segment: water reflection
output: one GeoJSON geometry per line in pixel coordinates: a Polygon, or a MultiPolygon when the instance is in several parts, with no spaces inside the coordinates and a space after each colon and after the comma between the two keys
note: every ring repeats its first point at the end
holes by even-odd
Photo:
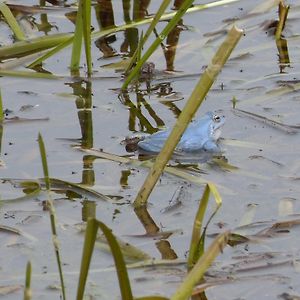
{"type": "Polygon", "coordinates": [[[138,207],[140,208],[135,208],[134,211],[137,217],[143,226],[146,232],[145,236],[150,237],[154,237],[160,240],[155,244],[158,250],[161,254],[162,259],[175,259],[178,257],[174,250],[172,248],[170,242],[166,240],[175,232],[171,231],[161,231],[159,227],[158,227],[148,211],[146,207],[138,207]]]}
{"type": "MultiPolygon", "coordinates": [[[[101,29],[105,29],[110,28],[115,26],[115,23],[113,9],[112,4],[110,0],[99,0],[97,5],[95,7],[96,18],[98,22],[100,30],[101,29]]],[[[102,37],[95,41],[95,44],[99,50],[103,53],[104,58],[111,57],[115,55],[116,55],[116,51],[109,45],[117,40],[115,35],[111,35],[106,37],[102,37]]]]}
{"type": "Polygon", "coordinates": [[[178,257],[176,253],[172,248],[170,242],[166,240],[161,240],[155,243],[155,244],[157,248],[161,254],[161,258],[164,259],[170,260],[175,259],[179,258],[178,257]]]}
{"type": "MultiPolygon", "coordinates": [[[[122,0],[122,7],[123,19],[126,25],[131,22],[141,20],[148,16],[148,9],[151,2],[150,0],[138,1],[122,0]]],[[[169,34],[166,39],[166,45],[161,44],[166,62],[166,71],[174,71],[175,69],[174,63],[175,59],[176,51],[181,31],[184,29],[183,22],[181,19],[178,24],[169,34]]],[[[111,0],[99,0],[95,6],[96,17],[100,30],[116,27],[114,9],[111,0]]],[[[130,57],[134,56],[137,49],[141,34],[138,28],[127,28],[124,32],[124,40],[121,42],[120,51],[123,55],[130,57]]],[[[109,36],[99,38],[95,43],[96,45],[103,54],[104,59],[118,54],[118,51],[113,48],[112,44],[117,41],[116,35],[113,34],[109,36]]],[[[183,0],[175,0],[173,4],[173,9],[178,10],[183,0]]],[[[155,29],[154,32],[158,35],[155,29]]]]}
{"type": "Polygon", "coordinates": [[[143,226],[146,232],[146,235],[149,236],[156,236],[157,234],[160,230],[151,216],[148,211],[146,207],[138,207],[140,208],[135,208],[134,210],[136,214],[136,215],[143,226]]]}
{"type": "Polygon", "coordinates": [[[119,100],[125,105],[129,108],[129,118],[128,122],[129,126],[128,127],[131,132],[140,131],[149,133],[153,133],[157,131],[157,127],[164,126],[164,122],[156,113],[152,108],[150,104],[145,100],[145,96],[137,91],[136,96],[136,105],[132,102],[130,98],[130,94],[126,92],[119,95],[119,100]],[[153,127],[146,117],[144,115],[142,111],[143,106],[149,114],[153,119],[155,121],[156,127],[153,127]],[[137,118],[139,121],[138,127],[137,129],[136,120],[137,118]]]}

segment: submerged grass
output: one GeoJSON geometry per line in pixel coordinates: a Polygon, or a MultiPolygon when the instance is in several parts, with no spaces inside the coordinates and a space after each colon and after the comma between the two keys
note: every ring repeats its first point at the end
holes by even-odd
{"type": "Polygon", "coordinates": [[[26,300],[30,300],[32,299],[31,282],[31,274],[32,270],[31,268],[31,264],[32,263],[28,262],[26,268],[25,285],[24,291],[24,295],[23,299],[26,300]]]}
{"type": "Polygon", "coordinates": [[[219,48],[212,60],[194,89],[171,132],[163,148],[157,157],[155,162],[149,173],[134,202],[134,207],[145,206],[147,201],[150,194],[171,156],[180,138],[207,94],[215,79],[230,55],[232,51],[238,42],[243,32],[235,27],[233,27],[228,34],[225,40],[219,48]]]}

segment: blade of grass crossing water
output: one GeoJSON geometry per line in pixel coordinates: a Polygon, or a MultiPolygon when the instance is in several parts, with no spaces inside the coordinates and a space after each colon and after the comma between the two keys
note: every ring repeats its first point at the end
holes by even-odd
{"type": "Polygon", "coordinates": [[[6,76],[19,77],[30,78],[47,79],[56,80],[60,78],[56,76],[48,73],[44,73],[28,71],[16,70],[1,70],[0,68],[0,76],[6,76]]]}
{"type": "Polygon", "coordinates": [[[59,246],[59,242],[57,237],[56,224],[56,215],[55,210],[52,199],[51,200],[50,189],[50,183],[46,153],[45,147],[41,134],[39,133],[38,137],[38,141],[39,145],[41,158],[42,162],[45,183],[48,194],[47,206],[49,211],[51,227],[52,235],[52,240],[55,252],[58,267],[60,278],[61,287],[63,300],[67,299],[66,298],[64,282],[63,274],[62,269],[62,265],[60,257],[59,246]]]}
{"type": "Polygon", "coordinates": [[[146,205],[149,196],[161,174],[163,171],[183,133],[201,104],[218,74],[221,70],[226,61],[242,35],[243,31],[238,29],[234,26],[230,31],[205,71],[193,91],[168,138],[163,148],[157,157],[155,162],[151,169],[134,202],[134,206],[137,207],[146,205]]]}
{"type": "MultiPolygon", "coordinates": [[[[72,43],[74,38],[72,37],[71,37],[65,41],[61,43],[60,44],[49,51],[48,51],[43,55],[31,63],[31,64],[26,67],[28,68],[33,68],[38,65],[42,63],[43,61],[57,53],[68,46],[72,43]]],[[[72,70],[72,62],[71,65],[70,69],[72,70]]],[[[78,51],[80,52],[79,48],[78,51]]]]}
{"type": "Polygon", "coordinates": [[[199,255],[199,247],[201,235],[203,220],[209,199],[209,194],[210,194],[208,185],[206,185],[205,189],[202,196],[194,222],[191,241],[189,251],[188,261],[187,263],[188,269],[191,269],[194,265],[198,259],[199,255]]]}
{"type": "Polygon", "coordinates": [[[31,271],[32,271],[31,267],[31,263],[29,262],[28,262],[26,268],[26,276],[25,281],[24,296],[23,300],[31,300],[32,296],[31,285],[31,271]]]}
{"type": "Polygon", "coordinates": [[[111,250],[114,260],[119,282],[121,297],[124,300],[133,300],[133,296],[132,293],[129,279],[124,259],[118,243],[116,239],[109,228],[103,223],[95,219],[92,218],[88,220],[87,225],[86,234],[83,252],[81,266],[78,288],[77,295],[77,300],[83,299],[85,286],[88,274],[88,272],[92,255],[95,244],[97,233],[98,227],[103,232],[107,240],[111,250]]]}
{"type": "Polygon", "coordinates": [[[63,42],[64,42],[74,35],[71,34],[59,33],[60,34],[55,34],[47,36],[37,37],[39,38],[28,39],[25,41],[20,41],[11,45],[0,47],[0,59],[2,60],[11,58],[24,56],[29,54],[38,52],[54,47],[63,42]]]}
{"type": "Polygon", "coordinates": [[[169,298],[172,300],[176,300],[189,299],[192,293],[193,288],[202,278],[204,274],[215,259],[224,248],[226,245],[228,240],[229,234],[227,231],[226,233],[220,234],[213,242],[198,261],[192,269],[188,274],[174,294],[169,298]]]}
{"type": "Polygon", "coordinates": [[[208,226],[215,215],[222,204],[222,200],[220,195],[216,187],[213,183],[210,182],[206,185],[208,185],[210,194],[212,194],[216,203],[216,206],[209,218],[203,229],[203,231],[201,235],[197,251],[195,254],[196,254],[194,262],[195,262],[203,255],[204,251],[205,242],[206,232],[208,226]]]}
{"type": "Polygon", "coordinates": [[[16,20],[8,6],[4,3],[2,3],[4,2],[0,3],[0,10],[8,24],[13,32],[15,36],[18,40],[25,40],[26,38],[24,34],[16,20]]]}
{"type": "Polygon", "coordinates": [[[206,233],[206,230],[210,222],[222,204],[222,200],[220,195],[216,187],[213,183],[207,183],[200,202],[198,210],[195,217],[192,235],[189,252],[188,261],[187,265],[189,270],[193,267],[198,260],[204,253],[204,245],[206,233]],[[202,233],[201,233],[203,221],[205,214],[208,202],[211,194],[213,196],[216,203],[216,207],[211,215],[208,220],[204,228],[202,233]]]}
{"type": "Polygon", "coordinates": [[[79,300],[83,299],[86,282],[93,251],[94,248],[97,235],[98,227],[97,222],[96,220],[92,218],[88,220],[87,225],[84,244],[83,249],[79,279],[77,291],[77,295],[76,299],[79,300]]]}

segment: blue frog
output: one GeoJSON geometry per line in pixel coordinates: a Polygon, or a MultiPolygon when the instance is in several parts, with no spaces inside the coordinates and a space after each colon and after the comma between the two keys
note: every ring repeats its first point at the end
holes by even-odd
{"type": "MultiPolygon", "coordinates": [[[[222,152],[217,142],[220,136],[221,132],[220,128],[224,125],[225,121],[225,117],[219,115],[212,112],[207,112],[204,116],[194,121],[189,125],[184,133],[175,149],[175,152],[196,152],[200,151],[217,152],[222,152]]],[[[146,137],[142,140],[138,142],[138,149],[148,152],[156,153],[160,152],[163,146],[171,131],[171,129],[167,129],[158,132],[152,135],[146,137]]]]}

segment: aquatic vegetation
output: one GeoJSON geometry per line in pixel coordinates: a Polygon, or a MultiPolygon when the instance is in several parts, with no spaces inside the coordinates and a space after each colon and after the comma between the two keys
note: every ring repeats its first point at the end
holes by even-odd
{"type": "MultiPolygon", "coordinates": [[[[49,176],[48,165],[46,157],[46,152],[44,142],[42,137],[39,133],[38,140],[43,169],[45,183],[46,185],[46,189],[48,194],[48,198],[46,202],[46,206],[49,211],[50,221],[51,225],[52,239],[53,244],[59,272],[60,281],[61,285],[62,297],[65,300],[66,296],[64,280],[60,251],[59,241],[57,235],[56,215],[54,206],[53,201],[50,194],[51,187],[50,186],[50,181],[49,176]]],[[[29,271],[26,272],[29,273],[29,271]]]]}
{"type": "Polygon", "coordinates": [[[122,299],[160,299],[215,298],[264,298],[264,291],[272,291],[274,298],[297,297],[296,282],[298,251],[297,239],[299,179],[297,111],[299,107],[298,51],[299,5],[293,2],[290,7],[278,0],[256,1],[223,0],[195,6],[191,0],[181,1],[145,1],[97,1],[59,2],[54,0],[35,6],[1,3],[0,8],[2,17],[0,57],[1,95],[0,99],[1,201],[3,210],[0,227],[2,243],[1,250],[5,255],[0,267],[7,275],[0,280],[0,294],[14,293],[26,299],[41,297],[112,299],[116,297],[115,286],[118,280],[122,299]],[[172,155],[191,119],[210,111],[227,118],[220,144],[224,151],[205,160],[187,155],[172,155]],[[127,136],[147,136],[175,124],[160,152],[151,157],[125,151],[122,141],[127,136]],[[43,132],[48,147],[47,156],[42,138],[38,138],[44,174],[40,174],[40,159],[35,143],[37,132],[43,132]],[[10,266],[18,258],[17,271],[10,266]]]}

